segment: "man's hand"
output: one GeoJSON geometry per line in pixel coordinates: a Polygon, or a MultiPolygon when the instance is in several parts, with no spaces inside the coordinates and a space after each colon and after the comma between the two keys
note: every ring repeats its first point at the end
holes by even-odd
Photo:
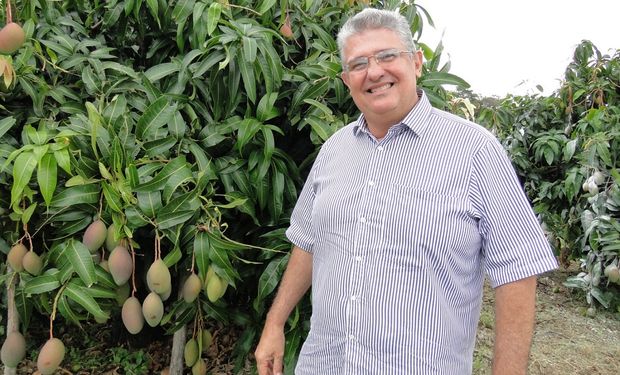
{"type": "Polygon", "coordinates": [[[279,375],[283,374],[283,361],[285,341],[285,337],[283,327],[279,327],[272,325],[266,324],[263,330],[259,343],[255,352],[255,356],[259,375],[279,375]]]}
{"type": "Polygon", "coordinates": [[[259,343],[255,352],[255,356],[259,375],[283,375],[283,361],[285,342],[284,328],[288,317],[293,309],[310,287],[312,276],[312,255],[300,248],[295,246],[292,251],[287,267],[274,302],[267,316],[266,322],[259,343]]]}

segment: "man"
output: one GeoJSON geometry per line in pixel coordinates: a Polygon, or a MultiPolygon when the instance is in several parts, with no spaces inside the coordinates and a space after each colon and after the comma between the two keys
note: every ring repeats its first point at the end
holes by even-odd
{"type": "Polygon", "coordinates": [[[510,163],[499,142],[484,128],[432,107],[424,92],[415,87],[422,68],[422,53],[416,50],[407,20],[396,12],[366,9],[348,20],[337,37],[344,69],[341,75],[361,113],[359,119],[337,132],[322,146],[293,212],[287,236],[295,246],[255,353],[259,375],[283,373],[284,327],[290,313],[312,284],[312,314],[310,331],[301,351],[295,373],[312,375],[359,374],[469,374],[472,370],[472,357],[485,272],[496,292],[494,374],[525,374],[534,324],[536,275],[558,266],[510,163]]]}

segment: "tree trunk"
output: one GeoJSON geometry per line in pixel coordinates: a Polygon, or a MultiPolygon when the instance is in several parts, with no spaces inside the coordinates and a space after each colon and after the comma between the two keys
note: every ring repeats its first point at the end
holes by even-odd
{"type": "MultiPolygon", "coordinates": [[[[186,327],[184,326],[175,332],[173,336],[173,340],[169,371],[169,375],[182,375],[184,367],[184,350],[186,339],[186,327]]],[[[182,294],[182,283],[178,293],[180,297],[182,294]]]]}
{"type": "MultiPolygon", "coordinates": [[[[17,276],[15,273],[10,279],[10,280],[7,284],[7,324],[6,331],[7,337],[10,332],[19,331],[19,316],[15,304],[15,288],[17,276]]],[[[4,375],[16,375],[16,368],[12,368],[4,367],[4,375]]],[[[8,270],[9,274],[12,271],[9,265],[8,270]]]]}

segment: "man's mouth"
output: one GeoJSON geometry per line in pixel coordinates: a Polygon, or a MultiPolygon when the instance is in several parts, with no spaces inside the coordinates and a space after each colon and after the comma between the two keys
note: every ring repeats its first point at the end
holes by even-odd
{"type": "Polygon", "coordinates": [[[386,84],[381,86],[372,88],[368,90],[367,91],[367,92],[372,94],[387,90],[393,86],[393,83],[386,83],[386,84]]]}

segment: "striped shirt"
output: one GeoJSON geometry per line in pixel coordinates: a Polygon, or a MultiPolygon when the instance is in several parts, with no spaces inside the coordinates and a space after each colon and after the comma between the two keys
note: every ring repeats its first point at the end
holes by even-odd
{"type": "Polygon", "coordinates": [[[432,107],[425,94],[419,90],[419,101],[402,123],[392,126],[384,138],[378,141],[369,132],[363,116],[334,134],[321,148],[294,209],[286,235],[292,243],[313,255],[311,329],[301,351],[296,369],[297,375],[384,374],[470,374],[477,324],[480,312],[484,278],[487,274],[493,287],[550,270],[558,264],[524,193],[508,157],[497,139],[483,127],[432,107]]]}

